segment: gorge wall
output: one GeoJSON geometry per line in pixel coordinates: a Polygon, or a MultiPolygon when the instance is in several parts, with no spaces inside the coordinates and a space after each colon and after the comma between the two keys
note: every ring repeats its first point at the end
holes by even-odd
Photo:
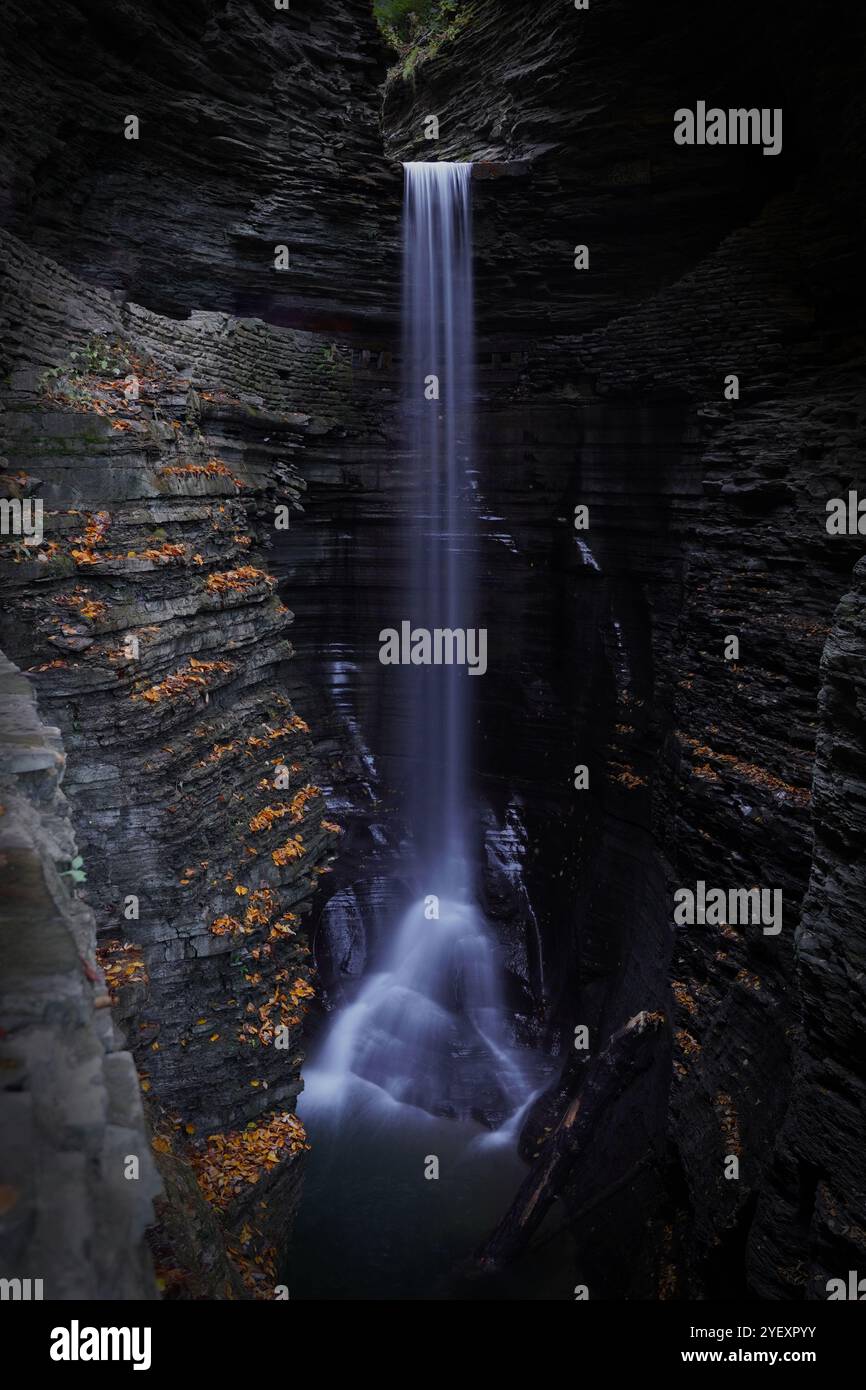
{"type": "MultiPolygon", "coordinates": [[[[518,788],[535,860],[525,871],[556,993],[546,1001],[548,1028],[588,1024],[595,1050],[639,1008],[666,1012],[672,1050],[634,1084],[577,1159],[560,1193],[571,1211],[578,1275],[596,1297],[825,1297],[827,1279],[862,1263],[862,1188],[849,1167],[862,1136],[858,1050],[851,1044],[850,1011],[863,934],[850,916],[863,870],[853,862],[863,745],[852,667],[858,588],[848,591],[860,540],[826,535],[825,502],[855,486],[864,430],[862,276],[852,251],[863,225],[863,196],[851,175],[862,155],[862,102],[844,62],[856,25],[815,32],[810,5],[726,6],[713,17],[683,5],[513,6],[506,25],[499,5],[481,0],[464,28],[385,90],[387,147],[403,157],[425,157],[425,117],[439,116],[438,155],[479,161],[475,206],[484,411],[479,485],[490,514],[489,627],[499,634],[498,700],[524,712],[520,737],[504,749],[489,716],[485,785],[518,788]],[[673,928],[672,890],[697,883],[781,887],[786,908],[782,935],[768,938],[757,928],[673,928]],[[672,113],[700,98],[717,105],[784,108],[784,151],[676,147],[672,113]],[[571,767],[590,764],[590,792],[571,791],[571,767]],[[574,505],[588,505],[591,525],[575,547],[574,505]],[[739,635],[740,661],[723,660],[725,635],[739,635]],[[740,1181],[723,1179],[725,1155],[740,1157],[740,1181]],[[723,399],[727,373],[739,375],[739,400],[723,399]],[[574,270],[576,245],[589,247],[589,271],[574,270]]],[[[561,1087],[527,1129],[523,1146],[543,1164],[545,1136],[582,1084],[582,1068],[567,1063],[561,1087]]]]}
{"type": "Polygon", "coordinates": [[[133,1058],[122,1046],[108,1006],[110,1001],[95,954],[95,924],[92,910],[77,896],[67,865],[76,859],[76,840],[61,783],[65,762],[57,729],[41,723],[28,681],[3,657],[0,672],[3,702],[0,720],[0,859],[5,877],[0,932],[3,1091],[0,1106],[3,1136],[2,1251],[4,1277],[25,1281],[32,1297],[149,1298],[157,1296],[144,1234],[153,1219],[152,1198],[159,1191],[133,1058]],[[140,1165],[138,1182],[124,1181],[124,1169],[132,1155],[140,1165]]]}
{"type": "MultiPolygon", "coordinates": [[[[676,0],[651,5],[480,0],[437,48],[423,37],[384,87],[384,153],[378,111],[387,58],[364,0],[271,13],[231,3],[112,5],[95,3],[8,8],[4,80],[2,413],[5,496],[45,497],[46,542],[3,559],[10,603],[0,645],[27,674],[41,719],[59,728],[67,764],[63,784],[88,882],[71,901],[86,969],[66,945],[60,963],[94,1067],[121,1074],[86,1139],[88,1156],[109,1152],[113,1125],[142,1132],[128,1083],[135,1058],[163,1187],[149,1244],[166,1297],[269,1296],[297,1204],[305,1140],[295,1118],[304,1020],[362,970],[400,873],[402,709],[377,660],[378,629],[395,621],[409,462],[399,439],[398,228],[402,158],[473,159],[480,395],[475,487],[490,671],[478,685],[486,908],[505,944],[516,1029],[562,1061],[561,1079],[535,1108],[521,1143],[536,1172],[587,1071],[571,1044],[575,1024],[590,1028],[590,1061],[638,1010],[666,1016],[653,1056],[558,1184],[578,1279],[597,1297],[823,1297],[826,1280],[863,1262],[866,1195],[853,1157],[863,1137],[859,897],[864,766],[861,542],[825,534],[825,501],[856,486],[866,427],[859,306],[863,108],[847,62],[855,27],[816,27],[809,4],[727,5],[714,16],[676,0]],[[784,108],[784,151],[674,146],[673,110],[696,101],[784,108]],[[672,891],[697,882],[784,890],[784,931],[672,927],[672,891]],[[86,994],[103,995],[102,970],[129,1055],[86,994]],[[726,634],[739,635],[741,660],[723,661],[726,634]],[[574,765],[589,766],[589,791],[573,789],[574,765]],[[722,1176],[729,1153],[741,1157],[738,1183],[722,1176]],[[140,140],[123,138],[127,114],[140,116],[140,140]],[[575,245],[589,247],[590,270],[574,270],[575,245]],[[289,247],[291,271],[273,269],[278,245],[289,247]],[[573,529],[576,505],[589,507],[589,531],[573,529]],[[289,789],[271,789],[276,766],[289,768],[289,789]],[[730,372],[739,375],[740,399],[722,397],[730,372]],[[439,117],[439,141],[423,139],[429,114],[439,117]]],[[[150,1177],[120,1223],[136,1291],[154,1292],[142,1239],[150,1177]]],[[[41,857],[65,863],[76,851],[68,825],[54,845],[38,830],[41,857]]]]}
{"type": "MultiPolygon", "coordinates": [[[[264,18],[248,7],[202,4],[178,17],[171,7],[56,6],[36,31],[26,5],[10,10],[3,52],[6,114],[16,139],[3,172],[3,496],[45,501],[42,543],[4,545],[2,647],[27,673],[42,717],[58,726],[67,765],[64,778],[93,916],[79,909],[79,952],[64,988],[81,994],[92,975],[128,1044],[149,1113],[145,1182],[115,1184],[153,1196],[150,1149],[163,1180],[156,1225],[135,1205],[115,1243],[136,1241],[134,1272],[115,1286],[96,1269],[90,1282],[38,1248],[50,1296],[134,1296],[155,1290],[141,1239],[145,1223],[160,1290],[168,1297],[273,1297],[277,1251],[285,1246],[296,1208],[306,1138],[293,1110],[300,1083],[302,1021],[314,993],[307,925],[316,890],[329,870],[341,829],[325,815],[328,758],[292,698],[290,610],[276,593],[267,553],[279,523],[290,527],[303,512],[301,459],[308,446],[338,458],[348,431],[342,359],[363,355],[394,249],[399,181],[380,156],[377,89],[383,52],[367,5],[343,3],[325,24],[302,4],[264,18]],[[358,272],[357,239],[370,237],[367,288],[358,272]],[[140,139],[124,139],[126,114],[139,115],[140,139]],[[290,247],[290,272],[275,269],[277,246],[290,247]]],[[[24,1023],[3,1018],[17,1062],[26,1066],[24,1023]]],[[[21,1278],[19,1240],[4,1248],[4,1272],[21,1278]]],[[[132,1105],[117,1079],[115,1108],[132,1105]]],[[[46,1084],[33,1064],[32,1091],[46,1084]]],[[[89,1149],[100,1154],[95,1119],[89,1149]]]]}

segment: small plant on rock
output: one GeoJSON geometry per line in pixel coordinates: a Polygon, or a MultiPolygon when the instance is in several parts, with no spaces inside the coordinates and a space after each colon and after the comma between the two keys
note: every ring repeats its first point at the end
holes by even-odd
{"type": "Polygon", "coordinates": [[[70,862],[70,868],[62,872],[61,876],[71,876],[74,885],[86,881],[87,876],[83,869],[83,857],[77,854],[70,862]]]}

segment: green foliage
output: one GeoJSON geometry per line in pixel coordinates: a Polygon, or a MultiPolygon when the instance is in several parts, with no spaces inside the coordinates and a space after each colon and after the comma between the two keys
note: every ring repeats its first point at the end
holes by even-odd
{"type": "Polygon", "coordinates": [[[70,354],[70,362],[74,363],[77,369],[86,374],[106,373],[115,377],[127,374],[129,370],[129,360],[119,342],[110,343],[103,337],[93,335],[80,350],[73,350],[70,354]]]}
{"type": "Polygon", "coordinates": [[[60,876],[70,876],[74,884],[77,884],[86,881],[87,876],[83,869],[83,858],[79,855],[71,860],[71,866],[69,870],[63,872],[60,876]]]}
{"type": "Polygon", "coordinates": [[[351,365],[341,353],[336,344],[332,343],[331,345],[320,348],[314,356],[313,363],[315,370],[326,378],[330,378],[337,382],[350,382],[352,378],[351,365]]]}
{"type": "Polygon", "coordinates": [[[43,393],[60,399],[70,404],[87,406],[93,399],[86,379],[95,377],[112,378],[125,377],[130,371],[131,366],[127,349],[118,341],[112,342],[102,335],[93,335],[82,346],[71,351],[65,364],[47,370],[40,378],[39,385],[43,393]]]}
{"type": "Polygon", "coordinates": [[[374,12],[382,32],[401,59],[394,71],[408,79],[420,62],[436,54],[444,41],[455,37],[468,21],[471,11],[469,0],[374,0],[374,12]]]}
{"type": "Polygon", "coordinates": [[[389,40],[397,39],[406,41],[417,27],[427,21],[435,10],[439,8],[436,0],[374,0],[374,11],[376,19],[382,31],[389,40]]]}

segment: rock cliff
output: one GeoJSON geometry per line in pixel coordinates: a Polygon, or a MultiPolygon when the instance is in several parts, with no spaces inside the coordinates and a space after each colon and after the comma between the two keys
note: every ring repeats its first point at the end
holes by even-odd
{"type": "MultiPolygon", "coordinates": [[[[386,57],[362,0],[280,12],[229,3],[51,5],[36,18],[14,0],[5,23],[3,364],[4,495],[45,498],[45,541],[2,562],[13,600],[0,635],[66,750],[65,783],[94,917],[81,938],[91,968],[93,937],[145,1095],[165,1192],[151,1245],[169,1296],[268,1294],[297,1200],[304,1139],[294,1119],[304,1009],[355,978],[385,921],[400,872],[400,705],[375,656],[401,584],[400,522],[412,482],[395,409],[400,389],[397,240],[401,158],[474,160],[478,343],[477,551],[491,659],[478,699],[478,785],[484,826],[485,906],[505,942],[516,1030],[563,1060],[561,1078],[531,1115],[521,1146],[542,1171],[548,1140],[588,1076],[570,1041],[585,1024],[594,1059],[636,1014],[653,1020],[647,1057],[573,1164],[555,1165],[578,1278],[598,1297],[822,1297],[826,1279],[863,1263],[862,1046],[854,1037],[863,934],[856,914],[864,737],[859,700],[863,597],[860,538],[827,536],[824,503],[856,486],[866,430],[861,292],[863,98],[850,61],[863,20],[819,26],[811,4],[692,6],[478,0],[442,40],[404,54],[384,89],[384,153],[377,110],[386,57]],[[673,111],[698,100],[784,109],[784,150],[677,147],[673,111]],[[783,890],[784,930],[673,928],[673,890],[698,882],[783,890]],[[315,979],[307,927],[322,912],[315,979]],[[589,507],[589,529],[574,530],[575,506],[589,507]],[[276,246],[289,248],[290,270],[274,269],[276,246]],[[284,1161],[260,1161],[279,1137],[284,1161]]],[[[146,1259],[136,1246],[135,1277],[148,1288],[146,1259]]],[[[143,1207],[123,1227],[136,1244],[143,1207]]],[[[69,955],[67,987],[85,988],[69,955]]]]}
{"type": "Polygon", "coordinates": [[[164,313],[183,316],[191,309],[262,315],[288,323],[315,322],[332,327],[389,310],[382,286],[393,247],[393,221],[387,191],[396,178],[381,156],[377,91],[385,55],[365,0],[342,0],[324,10],[312,0],[295,0],[285,9],[226,0],[196,0],[179,8],[167,0],[48,4],[38,15],[22,0],[5,11],[2,68],[4,126],[9,136],[0,168],[3,225],[33,247],[100,287],[164,313]],[[290,269],[274,271],[275,246],[288,246],[290,269]],[[127,138],[129,115],[139,122],[135,138],[127,138]]]}
{"type": "MultiPolygon", "coordinates": [[[[859,1064],[839,975],[856,974],[863,932],[841,910],[838,874],[852,899],[857,805],[829,792],[821,759],[852,770],[861,754],[855,695],[835,672],[850,644],[857,589],[833,618],[862,542],[825,533],[825,501],[854,487],[864,428],[863,337],[855,305],[863,279],[853,254],[865,208],[851,175],[862,155],[861,99],[845,57],[858,25],[829,26],[816,35],[809,5],[766,6],[759,17],[736,3],[710,17],[685,5],[511,6],[481,0],[464,26],[386,87],[386,127],[391,152],[423,158],[425,150],[479,162],[475,199],[482,410],[479,486],[488,516],[487,566],[494,692],[486,727],[485,786],[517,789],[535,858],[524,867],[542,941],[547,1029],[589,1025],[594,1056],[638,1009],[666,1009],[672,1043],[602,1123],[561,1192],[574,1214],[578,1274],[598,1297],[823,1296],[823,1280],[853,1266],[864,1209],[844,1173],[863,1136],[855,1116],[859,1064]],[[784,151],[768,159],[757,149],[680,148],[673,142],[673,110],[696,101],[784,108],[784,151]],[[673,928],[673,888],[706,884],[781,887],[786,916],[778,939],[753,928],[673,928]],[[817,1073],[827,1086],[824,1029],[832,1039],[845,1120],[823,1130],[816,1117],[817,1073]],[[495,709],[523,712],[517,744],[497,738],[495,709]],[[590,765],[590,792],[570,791],[573,764],[590,765]],[[589,530],[573,531],[575,505],[589,506],[589,530]],[[425,141],[425,117],[439,116],[439,143],[425,141]],[[739,1181],[724,1179],[725,1156],[740,1158],[739,1181]],[[726,636],[739,637],[739,660],[724,660],[726,636]],[[574,269],[577,245],[588,247],[589,270],[574,269]],[[728,374],[738,376],[738,398],[724,398],[728,374]],[[830,751],[837,714],[845,750],[830,751]],[[506,641],[501,594],[510,595],[506,641]]],[[[584,1076],[572,1064],[523,1137],[534,1155],[584,1076]]]]}
{"type": "Polygon", "coordinates": [[[149,1299],[157,1292],[144,1232],[153,1221],[152,1199],[161,1190],[151,1153],[133,1057],[121,1044],[113,1021],[105,978],[95,956],[95,918],[75,885],[78,848],[62,783],[65,765],[58,729],[41,723],[28,680],[4,657],[0,661],[0,852],[4,881],[0,939],[3,1092],[0,1101],[3,1142],[3,1183],[0,1192],[0,1272],[4,1280],[20,1281],[18,1298],[149,1299]]]}
{"type": "MultiPolygon", "coordinates": [[[[305,711],[294,707],[288,631],[294,616],[278,593],[267,550],[303,518],[301,455],[339,449],[348,434],[346,372],[370,360],[371,319],[389,315],[399,179],[381,156],[377,92],[383,51],[367,5],[346,1],[322,17],[300,3],[281,13],[207,2],[179,14],[166,6],[55,6],[36,27],[25,5],[4,17],[4,104],[12,139],[3,169],[3,496],[45,506],[41,544],[4,544],[3,577],[8,595],[0,642],[27,673],[43,718],[57,724],[66,763],[66,787],[93,912],[80,947],[100,967],[148,1109],[148,1139],[165,1187],[149,1237],[160,1287],[167,1297],[273,1296],[277,1254],[286,1245],[299,1194],[305,1136],[293,1110],[301,1079],[301,1026],[313,994],[308,915],[342,832],[324,811],[330,750],[317,748],[305,711]],[[138,140],[124,138],[128,114],[139,116],[138,140]],[[279,244],[289,247],[289,269],[274,268],[279,244]]],[[[71,1246],[51,1252],[71,1296],[100,1296],[106,1285],[86,1278],[71,1246]]],[[[143,1251],[123,1289],[152,1288],[143,1251]]]]}

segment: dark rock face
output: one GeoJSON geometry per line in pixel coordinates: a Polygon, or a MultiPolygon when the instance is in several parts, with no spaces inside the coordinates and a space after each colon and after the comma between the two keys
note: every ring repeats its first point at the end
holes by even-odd
{"type": "MultiPolygon", "coordinates": [[[[825,533],[825,502],[855,486],[866,418],[857,302],[863,279],[852,252],[864,223],[863,199],[851,176],[861,157],[861,93],[845,53],[860,39],[844,25],[815,37],[811,6],[771,6],[758,16],[735,4],[711,18],[685,6],[509,7],[481,0],[471,23],[406,82],[392,79],[385,96],[386,127],[393,153],[484,160],[475,188],[483,452],[478,483],[490,517],[487,568],[494,694],[483,721],[485,786],[518,787],[538,870],[525,866],[547,976],[560,987],[546,996],[547,1029],[565,1040],[573,1022],[589,1025],[593,1053],[640,1008],[668,1010],[674,1051],[630,1090],[601,1126],[562,1194],[573,1211],[581,1277],[598,1297],[820,1296],[828,1273],[856,1267],[853,1234],[831,1247],[829,1232],[863,1224],[862,1185],[848,1173],[859,1130],[843,1098],[835,1138],[811,1116],[806,1140],[793,1137],[826,1045],[807,1021],[819,992],[836,1059],[861,1070],[827,952],[799,922],[813,848],[812,778],[822,651],[862,542],[825,533]],[[673,110],[697,100],[784,108],[784,151],[680,148],[672,142],[673,110]],[[758,928],[672,928],[672,890],[703,879],[708,885],[780,887],[784,896],[784,931],[772,938],[758,928]],[[569,771],[578,761],[590,765],[590,793],[572,794],[569,771]],[[589,506],[590,526],[577,547],[571,521],[575,504],[589,506]],[[573,247],[589,246],[590,271],[573,270],[573,247]],[[422,139],[427,114],[439,115],[439,143],[422,139]],[[724,637],[739,636],[740,661],[724,661],[724,637]],[[740,399],[724,400],[725,376],[738,373],[740,399]],[[740,1156],[739,1182],[723,1178],[728,1154],[740,1156]],[[789,1213],[780,1236],[769,1235],[777,1211],[789,1213]],[[610,1245],[630,1252],[618,1268],[610,1245]]],[[[843,864],[851,892],[857,803],[840,808],[832,837],[817,844],[808,904],[843,864]]],[[[566,1066],[558,1109],[546,1101],[524,1139],[530,1154],[583,1080],[580,1066],[566,1066]]],[[[861,931],[836,929],[836,971],[856,973],[861,931]]],[[[848,744],[860,738],[836,700],[848,744]]]]}
{"type": "Polygon", "coordinates": [[[298,1150],[220,1212],[204,1202],[186,1161],[204,1136],[290,1112],[300,1085],[300,1015],[312,975],[308,938],[337,841],[323,803],[346,829],[314,947],[328,1001],[353,984],[401,900],[402,707],[376,658],[378,632],[402,590],[401,526],[412,484],[400,424],[396,293],[400,158],[473,158],[478,322],[477,558],[491,651],[478,709],[479,844],[486,909],[502,940],[517,1034],[563,1059],[561,1079],[536,1107],[521,1142],[532,1160],[587,1080],[572,1030],[585,1024],[594,1057],[637,1011],[666,1012],[670,1026],[558,1186],[593,1297],[822,1297],[826,1279],[862,1265],[862,1056],[853,983],[862,969],[859,673],[862,542],[825,534],[824,502],[857,485],[866,430],[860,311],[862,95],[849,59],[862,37],[842,24],[816,32],[812,4],[724,5],[714,16],[678,0],[652,5],[476,0],[470,24],[385,96],[386,160],[375,110],[383,56],[362,0],[280,11],[199,1],[191,6],[58,6],[9,9],[4,102],[12,138],[4,171],[3,399],[7,489],[46,498],[46,547],[3,564],[14,601],[1,638],[63,734],[70,800],[119,1019],[149,1091],[163,1185],[155,1262],[185,1271],[180,1296],[231,1296],[256,1287],[225,1251],[247,1222],[262,1229],[261,1258],[287,1240],[302,1178],[298,1150]],[[784,108],[784,153],[674,146],[672,111],[697,99],[784,108]],[[672,890],[696,883],[783,889],[784,931],[672,927],[672,890]],[[97,362],[112,342],[140,379],[140,400],[122,401],[97,362]],[[287,1051],[249,1041],[277,993],[290,1021],[287,1051]],[[250,829],[260,810],[312,787],[295,822],[250,829]],[[292,772],[288,793],[262,787],[279,757],[292,772]],[[277,865],[271,854],[299,833],[304,852],[277,865]],[[273,270],[275,245],[289,245],[292,270],[273,270]],[[291,507],[291,530],[273,532],[277,504],[291,507]],[[140,141],[122,137],[127,113],[141,117],[140,141]],[[739,636],[740,661],[723,660],[725,635],[739,636]],[[422,139],[427,114],[439,115],[440,141],[422,139]],[[590,271],[574,270],[575,245],[589,246],[590,271]],[[589,531],[573,529],[575,505],[589,506],[589,531]],[[728,373],[740,376],[740,399],[722,398],[728,373]],[[740,1156],[740,1181],[723,1178],[727,1155],[740,1156]],[[589,790],[574,791],[575,765],[589,767],[589,790]]]}
{"type": "Polygon", "coordinates": [[[365,0],[343,0],[324,9],[312,0],[294,0],[289,8],[200,0],[179,7],[165,0],[148,3],[51,3],[38,14],[23,0],[5,10],[2,73],[4,125],[8,139],[0,172],[3,226],[85,279],[158,311],[183,317],[190,309],[261,315],[286,324],[344,325],[357,316],[391,312],[381,286],[394,283],[391,202],[399,196],[399,178],[381,157],[377,94],[384,56],[365,0]],[[280,245],[289,246],[290,270],[274,270],[274,251],[280,245]],[[139,139],[124,138],[126,116],[139,118],[139,139]]]}
{"type": "MultiPolygon", "coordinates": [[[[77,411],[61,395],[45,409],[35,371],[18,363],[7,399],[6,440],[11,463],[38,481],[48,515],[45,546],[7,566],[13,597],[5,635],[6,647],[29,660],[42,705],[56,713],[70,758],[69,789],[76,802],[84,855],[101,861],[92,892],[104,928],[138,922],[150,977],[159,982],[161,1007],[150,1028],[163,1036],[147,1066],[164,1104],[195,1109],[206,1127],[246,1120],[259,1107],[251,1096],[232,1099],[220,1076],[225,1060],[209,1042],[210,1029],[190,1018],[186,971],[195,973],[211,1003],[207,1023],[220,1027],[218,993],[232,994],[232,1042],[251,996],[242,981],[232,990],[226,964],[250,932],[209,930],[220,918],[245,919],[255,888],[274,897],[260,904],[259,932],[287,914],[315,885],[314,869],[335,839],[319,829],[324,807],[313,780],[306,726],[279,689],[278,666],[292,654],[285,633],[292,615],[276,597],[250,524],[272,525],[277,492],[292,507],[302,486],[290,461],[308,421],[267,404],[254,350],[246,360],[259,379],[256,397],[243,389],[244,329],[218,316],[180,328],[134,307],[121,314],[105,296],[79,288],[77,324],[71,325],[62,304],[43,326],[42,351],[51,332],[60,362],[84,324],[107,333],[138,366],[139,402],[128,406],[119,387],[84,376],[77,411]],[[305,792],[296,813],[253,831],[247,822],[271,801],[277,764],[288,766],[290,795],[305,792]],[[271,855],[287,838],[289,824],[303,837],[304,851],[278,867],[271,855]],[[227,345],[215,393],[204,363],[223,335],[227,345]],[[138,896],[140,917],[125,915],[128,894],[138,896]],[[139,644],[131,659],[124,646],[130,636],[139,644]],[[165,1044],[174,1017],[173,1047],[165,1044]]],[[[22,315],[33,333],[46,263],[14,255],[7,304],[22,296],[22,315]]],[[[298,1088],[271,1049],[276,1103],[298,1088]]],[[[284,969],[301,964],[286,932],[284,969]]]]}
{"type": "Polygon", "coordinates": [[[45,545],[19,548],[2,563],[11,598],[1,640],[28,670],[41,706],[60,727],[69,763],[67,779],[116,1016],[134,1051],[165,1191],[151,1243],[169,1297],[272,1295],[274,1253],[288,1238],[300,1190],[303,1137],[291,1111],[300,1086],[300,1029],[313,989],[305,922],[339,833],[323,812],[327,765],[292,702],[290,611],[277,595],[265,554],[279,505],[293,525],[302,512],[299,457],[314,440],[327,449],[346,433],[347,373],[371,357],[371,327],[346,340],[353,323],[391,316],[399,178],[383,158],[378,131],[379,38],[366,3],[259,9],[206,1],[178,12],[170,6],[55,6],[35,25],[25,5],[4,16],[4,112],[11,139],[3,165],[4,281],[4,494],[45,500],[45,545]],[[241,1134],[251,1125],[260,1163],[255,1185],[230,1180],[243,1164],[241,1134]],[[129,114],[139,117],[139,140],[123,138],[129,114]],[[289,270],[273,267],[279,245],[289,247],[289,270]]]}
{"type": "MultiPolygon", "coordinates": [[[[388,151],[398,158],[466,159],[478,162],[476,248],[480,281],[489,284],[484,315],[491,327],[523,337],[552,330],[567,334],[609,321],[677,279],[733,229],[753,217],[784,178],[786,156],[763,158],[759,150],[686,148],[673,143],[673,112],[703,92],[715,100],[776,107],[807,109],[816,78],[807,54],[814,18],[809,4],[765,6],[757,16],[739,0],[711,18],[676,0],[641,9],[631,0],[618,0],[580,12],[558,0],[517,0],[507,8],[496,0],[479,0],[470,24],[407,81],[390,81],[385,93],[384,122],[388,151]],[[575,273],[575,246],[589,247],[590,273],[575,273]],[[439,140],[425,140],[425,118],[432,113],[439,118],[439,140]],[[526,207],[534,209],[530,235],[526,207]]],[[[850,79],[839,100],[856,98],[856,86],[850,79]]],[[[810,134],[791,129],[790,141],[810,134]]]]}
{"type": "Polygon", "coordinates": [[[759,1295],[826,1299],[828,1280],[862,1268],[866,1257],[863,1229],[864,1187],[862,1171],[864,1066],[863,994],[859,984],[864,967],[864,945],[860,904],[863,883],[864,773],[863,681],[866,632],[866,564],[861,560],[855,568],[851,587],[837,609],[821,662],[820,718],[813,785],[813,865],[798,930],[795,987],[802,1006],[792,1044],[794,1070],[789,1104],[749,1239],[749,1275],[759,1295]]]}
{"type": "MultiPolygon", "coordinates": [[[[13,600],[4,624],[3,645],[27,664],[42,707],[58,720],[69,759],[68,779],[106,962],[122,964],[117,1014],[133,1045],[141,1077],[161,1107],[158,1128],[171,1134],[234,1133],[252,1121],[291,1109],[300,1087],[300,1028],[310,986],[310,961],[300,926],[339,834],[326,817],[309,729],[284,692],[281,667],[293,651],[284,634],[293,616],[275,595],[259,538],[273,531],[276,505],[294,508],[303,486],[294,461],[313,425],[309,417],[288,407],[284,377],[315,384],[322,343],[309,335],[202,314],[179,326],[132,305],[122,308],[8,239],[5,305],[10,373],[5,398],[5,447],[15,485],[45,500],[45,544],[6,560],[5,579],[13,600]],[[126,400],[121,384],[89,359],[104,352],[136,373],[138,400],[126,400]],[[125,969],[124,942],[136,947],[142,970],[125,969]],[[288,771],[288,787],[275,789],[279,767],[288,771]],[[58,377],[39,374],[52,361],[61,368],[58,377]]],[[[286,1176],[266,1239],[268,1247],[282,1243],[298,1196],[297,1176],[286,1176]]],[[[241,1196],[225,1221],[240,1228],[248,1215],[241,1196]]]]}
{"type": "Polygon", "coordinates": [[[0,1278],[40,1283],[34,1298],[151,1299],[157,1294],[144,1231],[153,1221],[152,1199],[161,1189],[151,1155],[133,1057],[122,1046],[112,1020],[105,980],[95,957],[95,924],[92,911],[80,897],[68,870],[78,853],[67,800],[61,788],[65,765],[58,730],[40,722],[30,684],[5,658],[0,659],[0,801],[0,851],[5,877],[0,932],[0,1007],[3,1090],[0,1096],[0,1128],[3,1138],[3,1211],[0,1232],[0,1278]],[[130,1180],[130,1158],[138,1163],[137,1180],[130,1180]]]}

